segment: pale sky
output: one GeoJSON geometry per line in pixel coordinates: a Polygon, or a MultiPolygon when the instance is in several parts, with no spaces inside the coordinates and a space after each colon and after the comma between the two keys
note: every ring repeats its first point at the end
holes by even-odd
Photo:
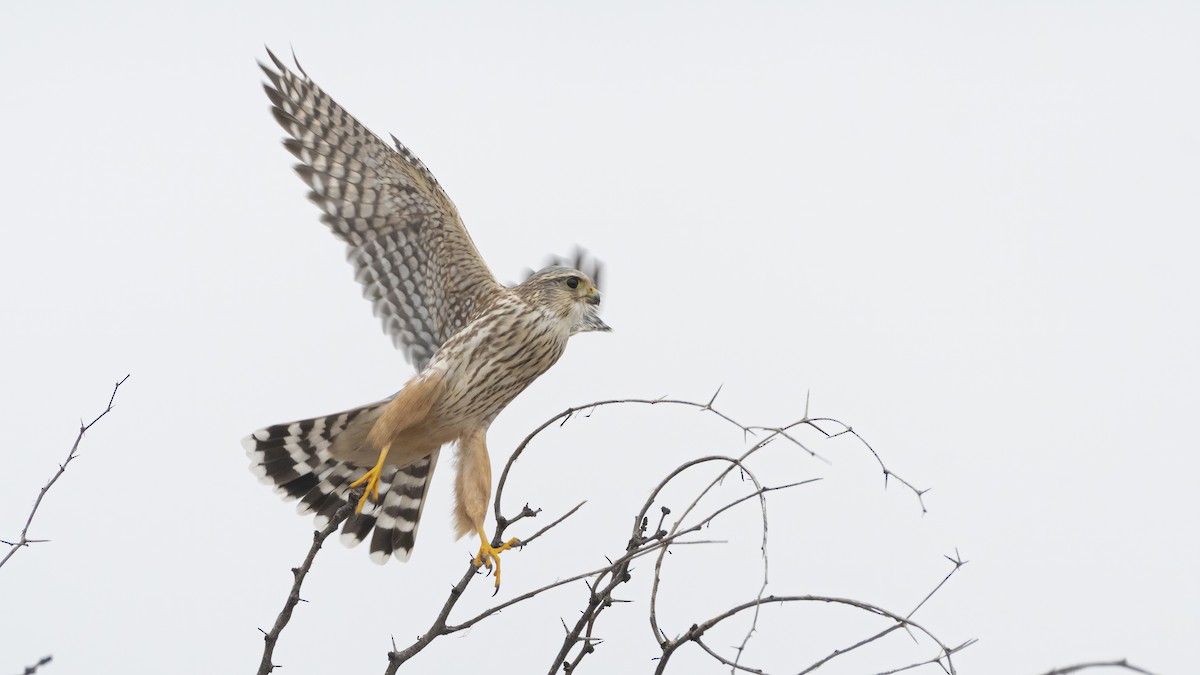
{"type": "MultiPolygon", "coordinates": [[[[924,517],[910,492],[883,484],[873,459],[847,439],[814,444],[830,464],[778,445],[757,474],[768,484],[824,478],[771,499],[771,593],[848,596],[907,614],[946,573],[955,548],[970,562],[914,616],[948,644],[980,640],[955,659],[960,673],[1037,673],[1072,663],[1123,658],[1159,674],[1193,669],[1200,612],[1196,411],[1200,409],[1200,236],[1200,6],[1187,2],[656,3],[422,4],[416,3],[8,3],[0,11],[5,243],[0,249],[6,463],[0,474],[0,540],[16,537],[37,492],[122,375],[133,374],[41,509],[30,536],[52,540],[19,552],[0,572],[0,674],[54,655],[42,673],[252,673],[313,527],[249,473],[239,439],[260,426],[342,410],[390,395],[412,374],[362,300],[341,244],[320,224],[269,111],[255,60],[293,49],[314,80],[377,134],[394,133],[426,162],[454,200],[483,255],[502,282],[579,243],[606,261],[604,316],[615,332],[574,337],[563,359],[499,416],[488,437],[496,466],[528,431],[568,406],[614,397],[717,398],[722,411],[749,424],[784,425],[810,412],[852,423],[897,473],[929,491],[924,517]]],[[[546,510],[511,533],[527,535],[583,498],[586,508],[538,544],[504,555],[504,586],[494,600],[484,579],[470,585],[457,619],[622,552],[632,514],[666,471],[695,456],[745,450],[741,434],[693,411],[611,407],[548,432],[519,463],[510,497],[546,510]]],[[[428,626],[477,543],[451,540],[451,462],[441,463],[411,563],[379,566],[333,540],[321,554],[275,657],[285,673],[383,672],[392,635],[402,647],[428,626]]],[[[496,674],[544,672],[587,591],[579,583],[436,642],[400,672],[459,673],[488,662],[496,674]]],[[[752,504],[704,533],[729,544],[682,547],[668,559],[661,620],[675,634],[758,592],[757,511],[752,504]]],[[[884,626],[842,609],[806,607],[766,610],[744,661],[772,672],[791,672],[884,626]]],[[[584,664],[585,672],[651,672],[658,651],[646,620],[647,561],[596,630],[606,640],[584,664]]],[[[936,648],[897,632],[868,653],[820,672],[868,673],[933,656],[936,648]]],[[[686,646],[672,672],[729,672],[686,646]]],[[[711,642],[725,648],[742,638],[732,629],[711,642]]]]}

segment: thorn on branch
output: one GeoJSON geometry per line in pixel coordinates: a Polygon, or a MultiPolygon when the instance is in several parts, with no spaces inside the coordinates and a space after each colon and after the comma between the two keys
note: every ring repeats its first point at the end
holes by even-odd
{"type": "Polygon", "coordinates": [[[50,654],[38,660],[36,663],[25,668],[22,675],[33,675],[37,672],[39,668],[51,662],[53,657],[50,654]]]}
{"type": "Polygon", "coordinates": [[[948,556],[944,556],[955,565],[955,569],[956,569],[970,562],[962,559],[958,549],[956,546],[954,557],[948,556]]]}
{"type": "Polygon", "coordinates": [[[701,411],[707,411],[712,409],[712,406],[720,392],[723,387],[723,382],[717,389],[707,404],[701,408],[701,411]]]}

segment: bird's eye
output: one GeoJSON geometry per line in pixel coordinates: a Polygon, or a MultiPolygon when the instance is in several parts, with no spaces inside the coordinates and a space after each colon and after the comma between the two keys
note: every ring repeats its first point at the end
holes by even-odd
{"type": "Polygon", "coordinates": [[[572,276],[566,279],[566,283],[569,288],[574,289],[578,288],[580,281],[578,277],[572,276]]]}

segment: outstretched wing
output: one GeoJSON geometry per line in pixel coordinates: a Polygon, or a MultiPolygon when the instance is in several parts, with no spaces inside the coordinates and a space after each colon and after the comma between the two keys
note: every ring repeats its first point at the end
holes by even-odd
{"type": "Polygon", "coordinates": [[[502,291],[471,240],[453,204],[425,165],[397,140],[394,150],[362,125],[312,82],[297,63],[295,73],[268,50],[268,54],[277,71],[259,63],[270,82],[263,85],[272,103],[274,116],[289,135],[283,144],[301,162],[294,168],[310,188],[309,199],[325,212],[321,220],[349,245],[348,258],[355,268],[356,277],[394,344],[418,370],[423,369],[439,346],[502,291]]]}

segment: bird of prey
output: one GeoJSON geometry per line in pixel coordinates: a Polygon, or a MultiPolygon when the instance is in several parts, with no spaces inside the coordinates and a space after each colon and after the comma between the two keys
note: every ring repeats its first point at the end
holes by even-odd
{"type": "Polygon", "coordinates": [[[611,330],[598,316],[600,294],[591,274],[567,265],[549,265],[510,289],[497,282],[471,240],[452,202],[424,164],[393,137],[394,149],[373,134],[315,85],[297,62],[293,71],[268,50],[273,67],[259,63],[268,80],[264,85],[275,118],[287,133],[283,145],[300,161],[294,168],[310,189],[309,198],[323,213],[321,220],[349,246],[348,258],[386,333],[418,372],[393,397],[338,413],[260,429],[243,440],[255,474],[290,499],[298,499],[301,513],[315,513],[318,530],[326,526],[358,487],[364,490],[342,531],[342,541],[353,547],[371,535],[370,558],[377,563],[410,557],[428,488],[442,445],[457,443],[454,519],[456,534],[477,533],[481,543],[473,564],[493,568],[499,586],[499,553],[517,543],[515,539],[494,548],[485,533],[484,521],[493,482],[485,435],[494,418],[522,391],[561,357],[569,337],[580,332],[611,330]]]}

